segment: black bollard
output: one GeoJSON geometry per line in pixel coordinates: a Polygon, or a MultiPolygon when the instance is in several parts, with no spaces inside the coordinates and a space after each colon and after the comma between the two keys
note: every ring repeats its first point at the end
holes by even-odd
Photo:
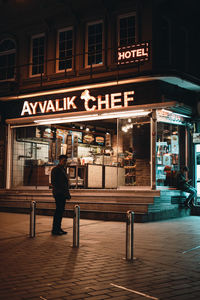
{"type": "Polygon", "coordinates": [[[30,205],[30,236],[31,238],[35,237],[35,229],[36,213],[36,201],[32,201],[30,205]]]}
{"type": "Polygon", "coordinates": [[[133,257],[134,252],[133,250],[134,232],[134,212],[130,211],[127,211],[127,215],[126,232],[126,260],[133,260],[134,256],[133,257]]]}
{"type": "Polygon", "coordinates": [[[73,227],[73,247],[77,247],[78,249],[79,245],[79,241],[80,225],[80,206],[76,205],[75,206],[74,210],[73,227]]]}

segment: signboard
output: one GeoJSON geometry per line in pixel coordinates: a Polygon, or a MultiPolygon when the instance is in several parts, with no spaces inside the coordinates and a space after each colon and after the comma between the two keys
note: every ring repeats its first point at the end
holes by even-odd
{"type": "Polygon", "coordinates": [[[149,60],[149,43],[147,42],[142,42],[144,43],[139,43],[131,45],[132,46],[122,47],[118,48],[118,64],[123,64],[136,63],[149,60]]]}
{"type": "Polygon", "coordinates": [[[93,96],[90,91],[86,89],[81,94],[77,96],[73,95],[65,97],[58,99],[52,99],[41,101],[40,100],[36,101],[30,101],[28,100],[24,101],[22,110],[21,112],[21,116],[29,116],[53,113],[72,111],[74,112],[79,111],[91,111],[91,112],[100,110],[113,109],[119,108],[126,107],[133,105],[134,99],[134,90],[128,91],[108,94],[102,95],[97,95],[97,97],[93,96]]]}
{"type": "Polygon", "coordinates": [[[122,84],[123,85],[117,83],[110,86],[107,86],[105,82],[102,87],[97,85],[95,88],[86,88],[80,89],[75,87],[63,89],[58,89],[55,94],[43,93],[39,93],[35,96],[31,94],[20,100],[7,101],[5,104],[5,109],[4,118],[7,119],[20,118],[49,116],[72,113],[81,112],[92,112],[94,113],[110,111],[116,112],[115,111],[129,107],[135,107],[142,104],[142,105],[160,102],[162,95],[160,89],[157,88],[158,84],[156,80],[152,82],[132,83],[122,84]]]}
{"type": "Polygon", "coordinates": [[[157,120],[160,122],[170,123],[180,125],[184,125],[185,123],[185,121],[184,117],[181,116],[177,114],[167,110],[163,109],[161,110],[157,110],[156,112],[157,116],[157,120]]]}
{"type": "Polygon", "coordinates": [[[193,143],[200,143],[200,133],[193,133],[193,143]]]}

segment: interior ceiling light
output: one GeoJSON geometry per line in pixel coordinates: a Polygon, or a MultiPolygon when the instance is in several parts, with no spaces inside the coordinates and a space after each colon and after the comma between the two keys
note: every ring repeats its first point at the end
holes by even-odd
{"type": "Polygon", "coordinates": [[[123,118],[145,116],[146,116],[151,112],[149,111],[140,110],[136,110],[134,111],[130,111],[116,112],[97,114],[88,115],[76,116],[57,118],[55,118],[40,120],[33,121],[39,125],[46,125],[53,124],[68,123],[85,121],[100,120],[104,119],[123,118]]]}

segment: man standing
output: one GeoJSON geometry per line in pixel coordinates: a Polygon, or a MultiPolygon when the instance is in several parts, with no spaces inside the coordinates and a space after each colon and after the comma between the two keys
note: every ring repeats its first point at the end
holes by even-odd
{"type": "Polygon", "coordinates": [[[186,192],[190,194],[186,200],[185,205],[190,208],[194,203],[194,199],[195,199],[197,195],[197,191],[196,190],[193,186],[188,183],[191,181],[186,179],[186,174],[189,170],[187,166],[185,166],[181,168],[180,172],[178,172],[177,177],[177,187],[181,190],[186,192]]]}
{"type": "Polygon", "coordinates": [[[66,199],[70,200],[71,198],[69,191],[68,182],[68,180],[65,167],[66,167],[67,160],[67,156],[65,155],[60,155],[59,158],[59,164],[55,167],[52,169],[51,176],[51,182],[53,189],[53,195],[55,199],[56,207],[56,208],[53,220],[52,234],[55,235],[60,235],[67,234],[67,232],[63,230],[62,231],[61,224],[63,215],[65,208],[66,199]]]}

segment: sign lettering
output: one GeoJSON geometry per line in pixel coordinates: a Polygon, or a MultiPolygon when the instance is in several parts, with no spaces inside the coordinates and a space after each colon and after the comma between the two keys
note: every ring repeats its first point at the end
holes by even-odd
{"type": "Polygon", "coordinates": [[[136,63],[138,62],[147,61],[149,58],[149,46],[148,42],[143,42],[145,43],[141,43],[135,44],[131,46],[118,48],[118,64],[136,63]]]}
{"type": "Polygon", "coordinates": [[[95,97],[91,95],[89,90],[86,90],[81,93],[80,97],[75,96],[69,97],[65,97],[60,99],[40,101],[30,102],[28,100],[24,101],[21,116],[28,116],[40,114],[54,113],[72,111],[78,111],[81,104],[83,111],[94,111],[111,109],[115,109],[129,106],[133,104],[134,100],[134,91],[129,91],[109,94],[99,95],[95,97]]]}

